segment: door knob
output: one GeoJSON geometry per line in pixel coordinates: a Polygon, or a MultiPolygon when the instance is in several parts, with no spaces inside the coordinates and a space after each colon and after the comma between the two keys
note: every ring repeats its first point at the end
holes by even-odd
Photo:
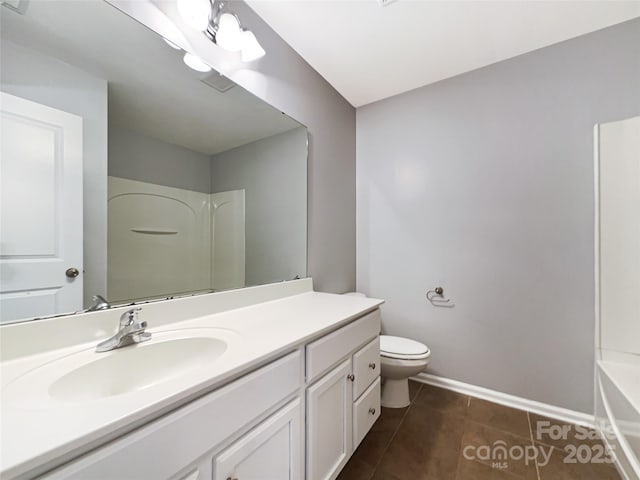
{"type": "Polygon", "coordinates": [[[369,368],[373,370],[375,370],[376,366],[376,363],[375,362],[371,362],[370,364],[369,362],[369,368]]]}
{"type": "Polygon", "coordinates": [[[80,273],[78,269],[71,267],[73,268],[68,268],[65,273],[65,275],[69,278],[74,278],[78,277],[80,273]]]}
{"type": "Polygon", "coordinates": [[[353,382],[355,380],[355,376],[353,374],[349,374],[348,376],[347,374],[347,379],[353,382]]]}

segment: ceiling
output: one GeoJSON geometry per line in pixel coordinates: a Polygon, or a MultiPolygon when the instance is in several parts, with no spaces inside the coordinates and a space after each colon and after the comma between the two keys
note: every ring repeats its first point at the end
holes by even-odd
{"type": "Polygon", "coordinates": [[[246,0],[250,7],[260,16],[343,96],[355,107],[361,106],[574,37],[640,16],[640,1],[462,1],[398,0],[383,7],[375,0],[246,0]]]}
{"type": "MultiPolygon", "coordinates": [[[[0,6],[1,32],[3,39],[75,66],[89,74],[108,81],[108,103],[109,125],[132,130],[160,140],[206,154],[213,154],[299,127],[301,125],[237,85],[223,94],[202,82],[217,77],[217,73],[200,74],[186,67],[182,60],[182,53],[169,47],[160,36],[104,1],[50,0],[27,2],[26,14],[22,15],[0,6]]],[[[3,81],[10,81],[11,72],[4,71],[3,81]]]]}

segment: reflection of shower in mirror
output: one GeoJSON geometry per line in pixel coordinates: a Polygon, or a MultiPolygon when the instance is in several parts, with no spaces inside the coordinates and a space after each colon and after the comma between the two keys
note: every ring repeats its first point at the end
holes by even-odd
{"type": "Polygon", "coordinates": [[[245,260],[244,237],[245,226],[244,211],[244,190],[210,194],[110,176],[108,210],[108,259],[107,278],[110,301],[118,303],[152,298],[242,287],[244,283],[245,260]]]}

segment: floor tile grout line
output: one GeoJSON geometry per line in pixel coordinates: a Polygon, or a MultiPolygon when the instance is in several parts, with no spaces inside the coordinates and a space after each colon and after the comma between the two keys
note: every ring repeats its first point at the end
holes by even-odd
{"type": "Polygon", "coordinates": [[[393,440],[396,436],[404,421],[415,400],[422,389],[423,385],[421,383],[418,389],[415,393],[409,404],[406,409],[401,419],[390,438],[386,444],[384,449],[377,461],[374,467],[372,475],[369,480],[371,480],[378,473],[377,470],[383,458],[390,446],[393,440]]]}
{"type": "Polygon", "coordinates": [[[466,428],[466,423],[468,419],[468,411],[470,407],[471,396],[467,396],[467,411],[465,412],[463,424],[463,430],[460,439],[458,462],[456,468],[456,472],[455,479],[458,480],[460,474],[461,462],[462,462],[464,447],[463,449],[464,435],[466,428]]]}
{"type": "MultiPolygon", "coordinates": [[[[527,411],[527,417],[529,428],[530,438],[532,446],[535,448],[535,442],[533,436],[533,430],[532,425],[531,416],[529,411],[527,411]]],[[[541,480],[539,466],[538,467],[537,457],[535,461],[536,475],[538,480],[541,480]]]]}

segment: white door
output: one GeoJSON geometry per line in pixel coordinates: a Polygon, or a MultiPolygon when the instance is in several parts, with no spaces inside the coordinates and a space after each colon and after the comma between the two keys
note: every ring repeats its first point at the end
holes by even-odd
{"type": "Polygon", "coordinates": [[[300,400],[296,399],[270,417],[264,422],[242,437],[214,459],[214,480],[226,480],[231,478],[241,480],[303,480],[303,450],[301,430],[301,413],[300,400]]]}
{"type": "Polygon", "coordinates": [[[351,372],[351,359],[344,362],[328,373],[307,390],[307,470],[308,480],[325,480],[334,479],[346,463],[351,454],[352,440],[352,383],[348,378],[351,372]]]}
{"type": "Polygon", "coordinates": [[[0,93],[0,322],[74,311],[82,308],[83,231],[82,210],[82,118],[77,116],[5,93],[0,93]]]}

